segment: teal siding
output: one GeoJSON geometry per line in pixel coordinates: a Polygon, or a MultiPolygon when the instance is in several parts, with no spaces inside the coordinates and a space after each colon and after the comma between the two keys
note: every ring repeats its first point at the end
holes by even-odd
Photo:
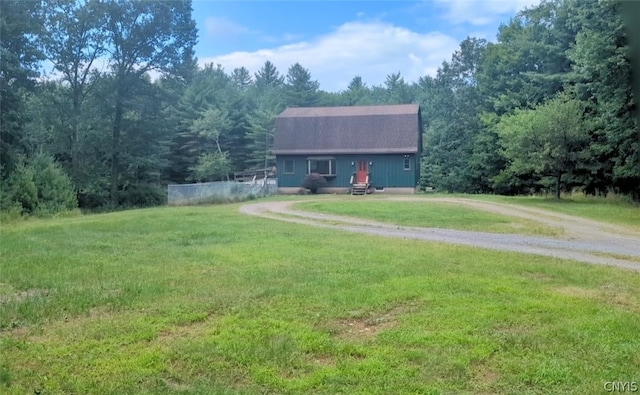
{"type": "MultiPolygon", "coordinates": [[[[403,154],[364,155],[328,155],[336,160],[336,176],[327,178],[327,187],[349,187],[350,176],[355,172],[357,160],[363,160],[372,163],[369,167],[372,185],[377,188],[392,187],[415,187],[419,180],[419,156],[415,154],[409,154],[410,170],[404,170],[404,162],[405,158],[403,154]]],[[[292,156],[288,155],[277,155],[276,160],[278,183],[279,187],[300,187],[307,172],[307,160],[311,155],[292,156]],[[294,160],[294,174],[288,174],[284,173],[284,160],[294,160]]]]}

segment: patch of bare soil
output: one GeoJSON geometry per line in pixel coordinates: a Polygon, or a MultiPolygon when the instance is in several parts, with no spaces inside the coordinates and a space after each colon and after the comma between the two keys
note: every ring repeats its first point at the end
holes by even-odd
{"type": "Polygon", "coordinates": [[[170,389],[174,391],[181,392],[185,392],[190,390],[191,388],[188,384],[169,378],[170,379],[164,378],[166,379],[162,379],[162,380],[166,386],[170,389]]]}
{"type": "Polygon", "coordinates": [[[594,298],[598,297],[599,293],[595,290],[591,289],[587,289],[578,287],[567,286],[563,287],[555,288],[555,292],[565,296],[580,298],[594,298]]]}
{"type": "Polygon", "coordinates": [[[318,356],[314,356],[313,361],[316,365],[326,367],[332,367],[336,365],[336,361],[334,357],[326,355],[316,355],[318,356]]]}
{"type": "Polygon", "coordinates": [[[501,374],[495,370],[483,365],[475,370],[474,375],[474,381],[480,389],[487,389],[499,380],[501,376],[501,374]]]}
{"type": "Polygon", "coordinates": [[[156,341],[162,344],[172,342],[178,339],[194,338],[203,337],[212,330],[213,315],[209,314],[205,319],[196,321],[188,322],[173,326],[159,333],[156,341]]]}
{"type": "Polygon", "coordinates": [[[461,198],[442,198],[424,199],[412,197],[392,197],[387,199],[396,201],[445,202],[459,204],[503,215],[526,219],[551,227],[562,229],[564,234],[560,237],[543,237],[508,234],[501,234],[418,227],[403,226],[355,218],[294,210],[290,206],[303,201],[263,202],[243,205],[239,208],[242,213],[288,222],[372,235],[440,242],[492,249],[527,253],[580,261],[595,264],[615,266],[640,271],[640,233],[628,228],[544,210],[501,203],[485,202],[461,198]]]}
{"type": "Polygon", "coordinates": [[[26,290],[10,294],[4,295],[0,295],[0,304],[11,302],[22,302],[28,299],[33,298],[46,298],[53,292],[48,289],[32,288],[26,290]]]}
{"type": "Polygon", "coordinates": [[[608,303],[609,305],[633,312],[640,312],[640,299],[637,294],[628,290],[622,290],[606,286],[599,289],[588,289],[577,287],[568,286],[555,288],[552,290],[559,294],[571,297],[578,298],[590,299],[608,303]]]}
{"type": "Polygon", "coordinates": [[[328,326],[335,336],[343,340],[361,340],[373,338],[380,333],[393,328],[398,324],[398,319],[414,309],[414,304],[401,304],[391,309],[381,313],[372,312],[364,313],[359,311],[350,313],[350,317],[342,318],[328,324],[328,326]]]}
{"type": "Polygon", "coordinates": [[[338,337],[344,340],[351,340],[364,339],[374,337],[379,333],[385,330],[392,328],[395,324],[395,320],[386,320],[383,318],[378,319],[361,319],[343,320],[339,321],[339,330],[337,336],[338,337]]]}

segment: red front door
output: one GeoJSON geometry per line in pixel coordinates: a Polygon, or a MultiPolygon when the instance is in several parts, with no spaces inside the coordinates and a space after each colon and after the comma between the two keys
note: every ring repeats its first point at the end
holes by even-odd
{"type": "Polygon", "coordinates": [[[368,162],[364,160],[359,160],[357,163],[357,168],[356,177],[357,183],[366,183],[367,181],[368,169],[368,162]]]}

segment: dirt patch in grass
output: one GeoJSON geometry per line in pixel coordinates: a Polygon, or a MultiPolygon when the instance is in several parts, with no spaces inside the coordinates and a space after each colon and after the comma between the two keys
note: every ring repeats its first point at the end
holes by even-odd
{"type": "Polygon", "coordinates": [[[190,321],[178,324],[160,332],[157,337],[156,341],[162,344],[169,343],[178,339],[182,339],[202,337],[211,329],[212,322],[214,317],[211,313],[202,319],[190,321]]]}
{"type": "Polygon", "coordinates": [[[640,312],[640,298],[636,288],[622,287],[618,284],[613,283],[609,283],[600,287],[600,300],[621,308],[635,312],[640,312]]]}
{"type": "Polygon", "coordinates": [[[392,328],[395,324],[395,320],[384,317],[379,317],[381,318],[343,320],[339,321],[339,328],[338,337],[344,340],[367,339],[375,336],[380,332],[392,328]]]}
{"type": "Polygon", "coordinates": [[[604,295],[605,300],[609,301],[610,304],[623,308],[623,309],[628,310],[635,312],[640,312],[640,303],[637,298],[629,294],[623,293],[619,294],[613,293],[604,295]]]}
{"type": "Polygon", "coordinates": [[[108,317],[113,316],[113,310],[111,307],[107,306],[98,306],[90,309],[88,314],[90,318],[95,319],[103,319],[108,317]]]}
{"type": "Polygon", "coordinates": [[[526,335],[531,332],[531,328],[527,327],[528,326],[505,324],[496,326],[493,330],[493,334],[499,337],[510,337],[526,335]]]}
{"type": "Polygon", "coordinates": [[[327,355],[317,355],[313,357],[313,361],[316,365],[324,367],[332,367],[336,365],[336,361],[334,357],[327,355]]]}
{"type": "Polygon", "coordinates": [[[493,368],[483,363],[474,367],[473,372],[473,380],[475,384],[476,393],[481,394],[488,394],[495,392],[491,389],[497,381],[501,378],[501,374],[493,368]]]}
{"type": "Polygon", "coordinates": [[[328,326],[332,333],[338,338],[344,340],[364,340],[373,338],[380,333],[395,327],[398,323],[399,318],[415,310],[415,304],[403,304],[392,308],[383,312],[370,312],[354,311],[350,313],[350,317],[342,318],[328,324],[328,326]]]}
{"type": "Polygon", "coordinates": [[[553,281],[554,279],[555,278],[547,274],[538,272],[532,272],[530,273],[524,273],[521,278],[524,278],[528,280],[533,280],[543,282],[553,281]]]}
{"type": "Polygon", "coordinates": [[[26,290],[9,294],[4,295],[0,295],[0,304],[12,302],[23,302],[28,299],[33,298],[48,298],[52,293],[52,291],[48,289],[35,288],[31,288],[26,290]]]}
{"type": "Polygon", "coordinates": [[[570,286],[562,287],[553,289],[558,293],[566,296],[582,298],[595,298],[600,294],[596,290],[570,286]]]}
{"type": "Polygon", "coordinates": [[[568,296],[593,300],[634,312],[640,312],[640,301],[638,297],[630,292],[618,289],[610,284],[609,284],[597,289],[588,289],[570,286],[555,288],[554,291],[560,294],[568,296]]]}
{"type": "Polygon", "coordinates": [[[164,378],[166,379],[162,379],[163,383],[167,386],[167,388],[173,391],[181,392],[185,392],[191,390],[190,386],[184,383],[179,382],[173,379],[168,379],[164,378]]]}

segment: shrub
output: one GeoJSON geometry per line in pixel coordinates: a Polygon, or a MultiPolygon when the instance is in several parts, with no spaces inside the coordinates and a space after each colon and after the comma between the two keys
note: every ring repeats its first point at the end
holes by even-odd
{"type": "Polygon", "coordinates": [[[43,154],[36,154],[32,159],[30,163],[36,173],[34,180],[37,189],[38,197],[38,213],[50,214],[73,210],[77,208],[77,196],[72,182],[61,166],[56,163],[51,156],[43,154]]]}
{"type": "Polygon", "coordinates": [[[3,209],[11,207],[20,207],[23,214],[29,214],[36,210],[38,203],[38,193],[34,180],[36,175],[33,168],[25,163],[24,160],[20,160],[15,169],[11,174],[4,192],[3,209]]]}
{"type": "Polygon", "coordinates": [[[124,190],[118,192],[118,205],[125,207],[146,207],[163,205],[167,203],[167,194],[166,187],[160,185],[148,183],[141,183],[128,185],[124,190]]]}
{"type": "Polygon", "coordinates": [[[1,203],[4,209],[16,210],[18,206],[23,214],[50,214],[73,210],[77,207],[76,195],[71,181],[62,168],[55,162],[51,156],[39,153],[28,160],[21,158],[16,168],[12,173],[7,183],[3,188],[1,203]]]}
{"type": "Polygon", "coordinates": [[[303,188],[308,189],[314,194],[317,193],[317,190],[326,184],[326,179],[322,176],[317,173],[312,173],[307,175],[304,180],[302,186],[303,188]]]}

